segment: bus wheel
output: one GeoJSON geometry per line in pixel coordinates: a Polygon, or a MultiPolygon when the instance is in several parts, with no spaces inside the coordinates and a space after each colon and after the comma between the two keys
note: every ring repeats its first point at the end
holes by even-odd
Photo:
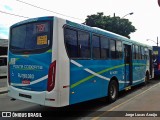
{"type": "Polygon", "coordinates": [[[115,102],[118,96],[118,85],[117,81],[113,80],[111,80],[109,84],[108,91],[108,99],[110,103],[114,102],[114,100],[115,102]]]}
{"type": "Polygon", "coordinates": [[[147,84],[149,80],[149,74],[146,74],[145,78],[145,82],[143,83],[147,84]]]}

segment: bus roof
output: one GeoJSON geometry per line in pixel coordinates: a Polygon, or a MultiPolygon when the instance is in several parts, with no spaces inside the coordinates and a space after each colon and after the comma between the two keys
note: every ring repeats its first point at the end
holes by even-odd
{"type": "Polygon", "coordinates": [[[23,21],[21,21],[12,25],[11,27],[13,27],[24,24],[31,22],[41,21],[52,20],[54,19],[54,16],[47,16],[43,17],[40,17],[27,19],[23,21]]]}

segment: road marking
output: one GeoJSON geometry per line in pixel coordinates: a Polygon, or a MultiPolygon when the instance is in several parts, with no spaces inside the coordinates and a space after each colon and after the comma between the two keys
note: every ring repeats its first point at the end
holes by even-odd
{"type": "Polygon", "coordinates": [[[112,111],[121,106],[127,103],[141,95],[145,93],[151,89],[159,85],[160,83],[159,81],[159,83],[151,87],[137,95],[131,98],[120,104],[119,104],[112,108],[107,111],[106,111],[100,115],[91,119],[92,120],[97,120],[101,118],[99,117],[103,117],[105,115],[106,117],[106,113],[107,114],[111,111],[112,111]]]}

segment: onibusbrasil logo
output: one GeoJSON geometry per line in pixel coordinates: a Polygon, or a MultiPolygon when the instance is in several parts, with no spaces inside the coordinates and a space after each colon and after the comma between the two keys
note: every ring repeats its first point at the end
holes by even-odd
{"type": "Polygon", "coordinates": [[[38,112],[2,112],[1,115],[1,117],[42,117],[42,114],[38,112]]]}

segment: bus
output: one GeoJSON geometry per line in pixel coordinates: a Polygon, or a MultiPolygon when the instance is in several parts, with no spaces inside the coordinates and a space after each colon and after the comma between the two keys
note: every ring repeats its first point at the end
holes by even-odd
{"type": "Polygon", "coordinates": [[[139,84],[147,82],[152,75],[151,61],[152,47],[146,45],[129,39],[111,32],[81,24],[76,23],[71,21],[56,17],[46,16],[48,17],[42,17],[30,19],[15,24],[10,27],[10,34],[8,60],[8,95],[12,98],[30,102],[46,106],[59,107],[66,106],[82,102],[105,97],[111,102],[114,102],[118,96],[118,92],[139,84]]]}
{"type": "Polygon", "coordinates": [[[153,57],[154,71],[154,77],[157,78],[160,76],[160,47],[156,46],[153,46],[153,57]]]}
{"type": "Polygon", "coordinates": [[[1,55],[0,58],[0,77],[6,77],[7,75],[7,55],[1,55]]]}

